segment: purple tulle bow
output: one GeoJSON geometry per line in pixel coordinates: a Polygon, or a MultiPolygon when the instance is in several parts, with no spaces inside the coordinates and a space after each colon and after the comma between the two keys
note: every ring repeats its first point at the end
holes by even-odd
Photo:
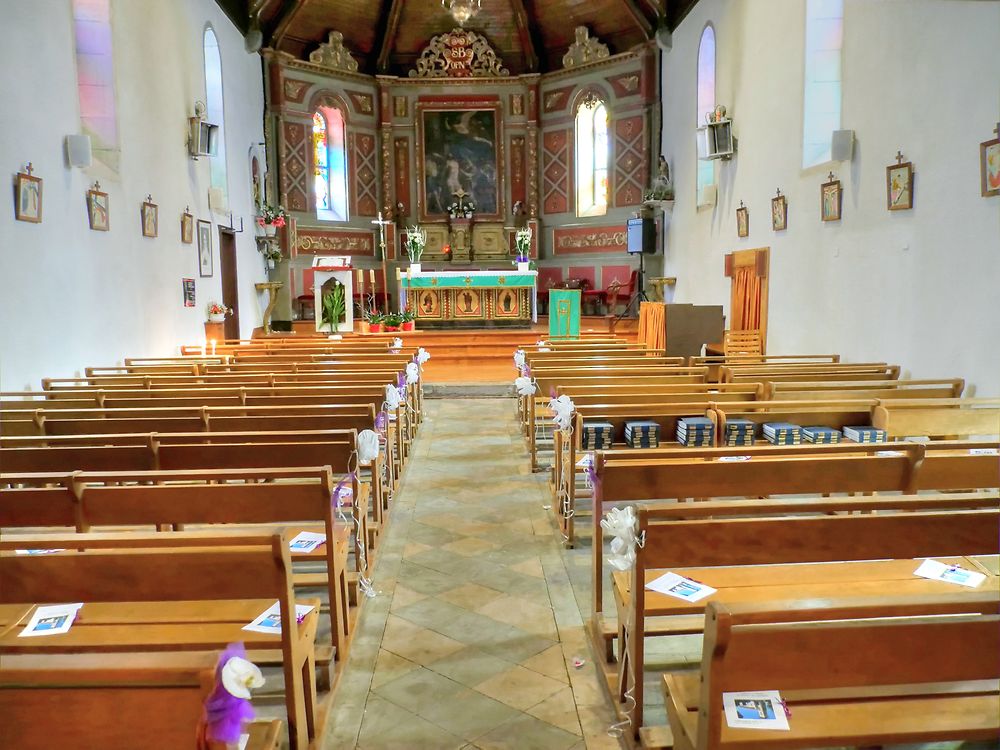
{"type": "Polygon", "coordinates": [[[397,389],[405,389],[405,383],[406,385],[405,377],[404,373],[397,373],[397,389]]]}
{"type": "Polygon", "coordinates": [[[376,416],[374,424],[374,429],[378,432],[383,432],[386,428],[388,421],[388,413],[384,410],[379,412],[376,416]]]}
{"type": "Polygon", "coordinates": [[[254,711],[249,701],[232,695],[227,691],[222,682],[222,669],[229,660],[234,657],[247,658],[243,643],[231,643],[221,654],[217,664],[215,686],[204,704],[206,736],[209,740],[227,743],[238,743],[244,724],[254,718],[254,711]]]}
{"type": "Polygon", "coordinates": [[[418,354],[414,354],[412,358],[412,363],[420,365],[419,364],[419,356],[418,354]]]}
{"type": "Polygon", "coordinates": [[[350,472],[337,484],[333,491],[331,499],[331,503],[333,507],[339,509],[341,506],[340,497],[348,483],[354,483],[356,476],[356,472],[350,472]]]}
{"type": "Polygon", "coordinates": [[[592,460],[591,462],[585,466],[585,472],[588,482],[596,491],[599,480],[592,460]]]}
{"type": "Polygon", "coordinates": [[[551,400],[555,400],[559,397],[558,396],[556,389],[554,387],[550,387],[550,398],[551,400]]]}

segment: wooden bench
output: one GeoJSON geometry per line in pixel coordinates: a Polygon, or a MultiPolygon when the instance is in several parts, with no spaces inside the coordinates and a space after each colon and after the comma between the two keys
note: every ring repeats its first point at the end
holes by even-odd
{"type": "Polygon", "coordinates": [[[999,599],[995,590],[965,597],[892,597],[879,601],[832,598],[823,602],[797,601],[745,604],[710,603],[699,675],[669,674],[664,677],[666,703],[675,750],[765,749],[815,747],[872,746],[952,740],[995,740],[1000,733],[1000,636],[999,599]],[[730,728],[724,716],[723,693],[779,690],[788,710],[789,731],[730,728]]]}
{"type": "MultiPolygon", "coordinates": [[[[5,746],[22,750],[51,750],[54,746],[78,750],[103,750],[141,746],[146,750],[173,750],[190,747],[204,727],[204,704],[215,684],[217,652],[185,653],[6,655],[0,673],[0,714],[3,718],[3,739],[5,746]],[[58,707],[57,720],[53,720],[53,707],[58,707]]],[[[244,727],[249,737],[245,750],[277,750],[283,728],[280,720],[255,720],[244,727]]],[[[209,742],[206,750],[225,750],[223,743],[209,742]]]]}
{"type": "Polygon", "coordinates": [[[933,380],[935,379],[868,381],[836,381],[764,382],[761,400],[775,400],[779,401],[804,400],[901,399],[956,398],[961,396],[965,385],[964,380],[960,378],[933,380]]]}
{"type": "Polygon", "coordinates": [[[710,381],[715,382],[719,381],[719,371],[721,367],[730,364],[755,364],[759,365],[772,363],[776,364],[815,363],[836,364],[840,363],[840,355],[835,354],[823,355],[819,354],[815,355],[804,354],[800,355],[732,355],[728,357],[721,355],[694,356],[688,357],[688,365],[693,366],[704,366],[708,368],[710,381]]]}
{"type": "Polygon", "coordinates": [[[888,437],[911,437],[915,436],[942,437],[1000,436],[1000,399],[949,399],[901,400],[883,402],[876,408],[873,419],[873,425],[887,431],[888,437]]]}
{"type": "Polygon", "coordinates": [[[54,554],[30,556],[0,551],[0,604],[21,606],[27,618],[38,602],[85,602],[71,630],[57,637],[20,638],[12,629],[0,636],[0,655],[164,651],[204,651],[224,648],[230,642],[245,641],[248,651],[278,651],[282,654],[285,700],[291,748],[303,750],[322,735],[323,716],[317,701],[312,649],[318,619],[318,599],[305,602],[315,608],[296,624],[288,542],[280,535],[267,536],[268,543],[246,543],[239,546],[144,548],[138,536],[133,534],[119,549],[89,549],[83,534],[74,540],[74,549],[54,554]],[[278,600],[283,626],[281,636],[247,631],[241,628],[278,600]]]}
{"type": "Polygon", "coordinates": [[[859,381],[872,380],[893,380],[899,378],[900,370],[899,365],[889,365],[885,363],[844,363],[836,364],[741,365],[727,365],[720,367],[719,377],[721,382],[786,382],[828,380],[859,381]]]}

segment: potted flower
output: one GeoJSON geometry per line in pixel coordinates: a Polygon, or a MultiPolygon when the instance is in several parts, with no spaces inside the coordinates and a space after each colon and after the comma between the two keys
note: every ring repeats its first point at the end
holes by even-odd
{"type": "Polygon", "coordinates": [[[262,229],[264,237],[272,237],[276,235],[277,229],[285,226],[287,221],[287,215],[284,209],[280,205],[275,208],[269,205],[263,205],[257,218],[257,224],[262,229]]]}
{"type": "Polygon", "coordinates": [[[398,314],[390,313],[385,316],[383,320],[384,331],[389,332],[399,332],[402,321],[401,316],[398,314]]]}
{"type": "Polygon", "coordinates": [[[207,313],[209,322],[218,323],[224,322],[227,315],[231,313],[233,310],[213,301],[208,304],[207,309],[207,313]]]}
{"type": "Polygon", "coordinates": [[[530,254],[532,238],[532,229],[528,226],[517,231],[515,235],[516,263],[517,269],[519,273],[527,272],[530,268],[530,254]]]}
{"type": "Polygon", "coordinates": [[[269,241],[260,243],[258,248],[265,260],[267,270],[273,270],[277,262],[281,260],[282,256],[280,249],[273,243],[269,241]]]}
{"type": "Polygon", "coordinates": [[[415,325],[416,315],[408,309],[400,314],[401,324],[401,331],[411,331],[415,330],[415,325]]]}
{"type": "Polygon", "coordinates": [[[418,225],[413,225],[407,231],[406,248],[410,263],[410,269],[412,273],[421,273],[421,268],[420,259],[423,251],[426,245],[426,231],[421,229],[418,225]]]}
{"type": "Polygon", "coordinates": [[[367,316],[368,327],[369,333],[378,333],[382,331],[384,317],[381,313],[373,312],[367,316]]]}
{"type": "Polygon", "coordinates": [[[322,312],[321,325],[328,325],[331,333],[339,332],[339,326],[345,315],[346,307],[345,286],[340,283],[334,283],[332,287],[322,295],[322,312]]]}

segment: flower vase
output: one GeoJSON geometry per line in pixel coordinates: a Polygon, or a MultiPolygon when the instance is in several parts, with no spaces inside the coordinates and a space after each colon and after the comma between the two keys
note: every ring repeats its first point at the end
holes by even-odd
{"type": "Polygon", "coordinates": [[[517,261],[517,271],[520,273],[527,273],[530,269],[530,261],[525,262],[517,261]]]}
{"type": "Polygon", "coordinates": [[[413,274],[417,274],[421,273],[422,266],[420,262],[411,262],[409,268],[413,274]]]}
{"type": "Polygon", "coordinates": [[[209,322],[216,323],[223,323],[225,320],[225,314],[209,314],[208,318],[209,322]]]}
{"type": "Polygon", "coordinates": [[[267,259],[267,269],[270,270],[274,270],[275,268],[275,261],[271,258],[267,259]]]}
{"type": "Polygon", "coordinates": [[[264,224],[262,228],[265,237],[275,237],[277,232],[277,227],[273,224],[264,224]]]}
{"type": "Polygon", "coordinates": [[[415,330],[415,321],[404,321],[401,325],[401,331],[411,331],[415,330]]]}
{"type": "Polygon", "coordinates": [[[382,330],[382,323],[369,323],[368,327],[370,333],[380,333],[382,330]]]}

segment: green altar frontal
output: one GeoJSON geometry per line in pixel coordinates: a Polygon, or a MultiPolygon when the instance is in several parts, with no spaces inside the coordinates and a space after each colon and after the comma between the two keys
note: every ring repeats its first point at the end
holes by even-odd
{"type": "Polygon", "coordinates": [[[508,273],[500,271],[425,271],[418,273],[402,273],[399,280],[401,292],[400,298],[418,317],[421,323],[448,325],[527,325],[537,319],[535,292],[538,272],[517,272],[513,270],[508,273]]]}

